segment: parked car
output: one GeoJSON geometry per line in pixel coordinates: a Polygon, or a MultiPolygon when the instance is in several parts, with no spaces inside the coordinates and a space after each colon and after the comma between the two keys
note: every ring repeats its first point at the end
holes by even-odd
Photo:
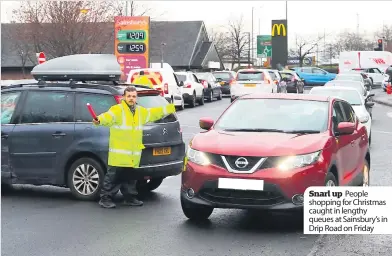
{"type": "Polygon", "coordinates": [[[282,77],[282,82],[283,80],[286,84],[286,91],[289,93],[304,93],[304,83],[303,81],[298,75],[295,71],[287,70],[282,70],[284,71],[279,71],[282,77]]]}
{"type": "Polygon", "coordinates": [[[369,101],[369,97],[365,98],[354,88],[346,87],[314,87],[310,90],[309,94],[314,95],[319,95],[335,97],[340,98],[346,101],[351,105],[355,112],[357,116],[360,123],[366,127],[368,135],[369,144],[371,144],[371,135],[372,113],[372,109],[374,105],[374,102],[369,101]]]}
{"type": "Polygon", "coordinates": [[[217,80],[217,82],[219,82],[221,86],[221,89],[223,96],[230,95],[230,87],[233,82],[234,82],[235,78],[235,73],[234,75],[232,71],[216,71],[212,73],[217,80]]]}
{"type": "Polygon", "coordinates": [[[277,92],[280,93],[286,93],[286,82],[282,80],[282,78],[278,70],[272,69],[267,69],[272,79],[277,86],[277,92]]]}
{"type": "MultiPolygon", "coordinates": [[[[1,135],[2,139],[1,166],[1,179],[3,186],[15,184],[50,185],[69,188],[74,197],[83,200],[93,200],[98,199],[104,175],[107,169],[109,128],[101,126],[97,127],[92,124],[92,118],[86,106],[87,102],[92,105],[97,115],[107,111],[112,106],[120,102],[126,86],[117,84],[121,72],[115,57],[112,61],[98,54],[88,55],[84,54],[56,58],[36,66],[31,72],[37,80],[43,80],[35,83],[11,85],[1,91],[1,135]],[[77,82],[84,79],[85,83],[77,82]]],[[[182,171],[185,148],[179,122],[176,114],[171,114],[159,120],[146,124],[143,128],[143,141],[145,148],[142,152],[140,167],[133,170],[133,178],[138,180],[137,187],[140,192],[153,190],[159,187],[166,177],[178,175],[182,171]]],[[[164,106],[169,104],[160,91],[137,85],[138,104],[147,108],[164,106]]]]}
{"type": "Polygon", "coordinates": [[[240,97],[223,112],[215,124],[211,118],[203,118],[198,122],[204,131],[194,136],[188,147],[187,152],[185,169],[182,174],[181,197],[181,206],[186,218],[198,220],[209,218],[215,208],[260,209],[278,211],[303,210],[304,191],[311,186],[326,186],[369,185],[370,155],[366,126],[359,125],[355,112],[348,102],[335,98],[302,94],[270,94],[260,93],[240,97]]]}
{"type": "Polygon", "coordinates": [[[329,81],[333,80],[336,76],[336,74],[332,73],[330,73],[322,69],[315,67],[298,67],[296,68],[292,68],[291,70],[295,71],[304,82],[305,85],[323,85],[329,81]]]}
{"type": "Polygon", "coordinates": [[[357,89],[362,96],[365,97],[368,95],[367,90],[363,83],[359,81],[345,80],[334,80],[325,84],[325,87],[335,86],[342,87],[349,87],[357,89]]]}
{"type": "Polygon", "coordinates": [[[185,101],[185,103],[189,104],[190,107],[195,107],[197,102],[200,105],[204,105],[204,88],[200,81],[199,80],[195,75],[194,73],[190,72],[176,72],[175,75],[176,75],[179,82],[182,83],[181,86],[183,89],[183,97],[185,101]]]}
{"type": "Polygon", "coordinates": [[[222,99],[222,95],[221,86],[217,80],[212,73],[203,72],[201,73],[195,73],[195,74],[204,87],[204,91],[205,99],[206,97],[209,102],[212,102],[215,97],[218,101],[222,99]]]}
{"type": "Polygon", "coordinates": [[[249,94],[262,92],[269,93],[278,93],[278,87],[276,83],[274,83],[272,78],[268,70],[262,69],[241,69],[237,73],[236,81],[232,84],[231,89],[231,103],[237,98],[244,95],[249,94]]]}
{"type": "Polygon", "coordinates": [[[165,98],[166,98],[168,102],[172,103],[179,109],[183,110],[185,106],[185,101],[183,97],[183,88],[179,82],[176,76],[172,70],[163,68],[164,69],[158,68],[146,68],[142,69],[135,69],[130,71],[127,78],[127,83],[132,84],[135,79],[139,76],[142,70],[150,79],[153,83],[154,89],[160,90],[165,98]]]}
{"type": "MultiPolygon", "coordinates": [[[[367,74],[363,72],[352,70],[351,71],[344,73],[339,74],[342,75],[353,73],[358,73],[362,76],[363,82],[368,91],[370,92],[373,87],[373,82],[367,74]]],[[[345,79],[340,78],[340,80],[344,80],[345,79]]],[[[351,78],[354,80],[354,79],[356,80],[355,78],[351,78]]],[[[347,79],[345,80],[350,80],[351,79],[347,79]]]]}
{"type": "Polygon", "coordinates": [[[362,83],[365,90],[365,95],[370,93],[372,88],[370,79],[368,79],[366,75],[363,73],[358,73],[354,72],[350,71],[352,72],[342,73],[338,74],[334,80],[335,81],[355,81],[360,82],[362,83]]]}
{"type": "Polygon", "coordinates": [[[352,70],[363,73],[364,73],[368,76],[371,81],[371,84],[374,85],[380,86],[385,78],[386,78],[386,74],[385,74],[378,68],[356,68],[352,70]]]}

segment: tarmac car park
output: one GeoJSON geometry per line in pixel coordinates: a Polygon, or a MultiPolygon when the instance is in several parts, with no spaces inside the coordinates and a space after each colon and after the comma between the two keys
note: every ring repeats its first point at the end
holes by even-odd
{"type": "MultiPolygon", "coordinates": [[[[103,127],[93,127],[92,118],[86,107],[86,103],[91,103],[98,115],[108,110],[111,106],[120,102],[125,86],[115,82],[121,75],[116,58],[108,59],[106,55],[97,55],[73,55],[53,59],[35,67],[32,73],[39,82],[12,85],[2,88],[2,133],[1,171],[2,185],[22,184],[43,185],[51,185],[69,188],[75,197],[82,200],[93,200],[98,197],[102,180],[107,167],[109,128],[103,127]],[[99,70],[97,63],[105,63],[99,70]]],[[[134,172],[134,178],[138,180],[138,191],[150,191],[158,188],[166,177],[180,174],[182,170],[185,148],[177,114],[170,114],[162,119],[144,126],[143,141],[145,148],[142,152],[141,165],[134,172]]],[[[163,106],[169,102],[161,95],[161,91],[142,86],[137,86],[139,104],[146,108],[163,106]]]]}

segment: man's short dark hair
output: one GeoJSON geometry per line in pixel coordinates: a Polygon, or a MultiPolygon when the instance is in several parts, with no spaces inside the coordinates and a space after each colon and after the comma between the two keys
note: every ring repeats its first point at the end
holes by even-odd
{"type": "Polygon", "coordinates": [[[124,90],[123,96],[124,95],[126,95],[126,92],[137,92],[137,90],[135,86],[127,86],[124,90]]]}
{"type": "Polygon", "coordinates": [[[140,75],[144,75],[145,74],[144,71],[140,71],[139,74],[140,75]]]}

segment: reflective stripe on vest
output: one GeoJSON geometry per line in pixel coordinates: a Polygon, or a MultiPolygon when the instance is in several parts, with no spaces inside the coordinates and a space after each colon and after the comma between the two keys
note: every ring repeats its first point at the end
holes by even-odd
{"type": "Polygon", "coordinates": [[[121,103],[122,115],[122,123],[119,127],[119,125],[114,125],[113,127],[117,129],[124,130],[142,130],[143,128],[141,123],[140,108],[141,107],[137,107],[135,110],[135,114],[136,113],[136,109],[139,109],[139,115],[138,126],[134,128],[130,127],[126,125],[126,117],[125,110],[122,104],[121,103]]]}
{"type": "Polygon", "coordinates": [[[114,122],[116,121],[116,118],[113,112],[109,111],[107,113],[111,115],[113,119],[113,123],[114,122]]]}
{"type": "Polygon", "coordinates": [[[109,149],[110,152],[115,153],[123,154],[128,155],[141,155],[141,152],[136,152],[125,150],[113,149],[109,149]]]}
{"type": "Polygon", "coordinates": [[[151,115],[150,110],[151,109],[147,109],[148,113],[145,121],[147,124],[150,118],[150,113],[151,115]]]}

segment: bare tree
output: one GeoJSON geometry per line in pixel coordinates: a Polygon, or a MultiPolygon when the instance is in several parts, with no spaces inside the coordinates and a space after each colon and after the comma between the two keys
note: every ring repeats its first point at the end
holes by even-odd
{"type": "Polygon", "coordinates": [[[375,33],[375,37],[376,39],[383,38],[388,42],[392,42],[392,25],[383,25],[382,29],[378,31],[375,33]]]}
{"type": "Polygon", "coordinates": [[[141,2],[131,1],[120,1],[117,5],[113,4],[117,14],[120,16],[126,15],[131,16],[150,16],[152,20],[153,19],[160,17],[166,13],[166,11],[163,12],[159,14],[156,14],[152,8],[140,3],[141,2]]]}
{"type": "Polygon", "coordinates": [[[345,32],[338,34],[336,41],[335,40],[334,47],[336,52],[351,51],[365,51],[369,50],[372,51],[375,45],[374,43],[364,38],[356,33],[345,32]]]}
{"type": "Polygon", "coordinates": [[[299,58],[299,65],[302,67],[304,59],[310,54],[314,53],[319,43],[324,37],[316,37],[318,38],[312,40],[308,39],[305,39],[297,35],[296,36],[296,41],[295,48],[290,49],[289,54],[289,55],[294,56],[299,58]]]}
{"type": "MultiPolygon", "coordinates": [[[[123,0],[120,5],[117,1],[28,1],[22,3],[20,7],[14,11],[14,20],[23,23],[27,23],[27,36],[34,45],[35,52],[44,51],[48,57],[57,57],[74,54],[89,53],[101,53],[113,39],[114,31],[112,23],[115,16],[122,14],[123,6],[123,0]]],[[[130,6],[132,14],[145,14],[135,3],[130,6]]]]}
{"type": "MultiPolygon", "coordinates": [[[[10,28],[2,32],[4,37],[10,40],[7,40],[12,43],[6,50],[12,51],[15,55],[19,57],[21,65],[22,72],[23,74],[23,78],[26,78],[26,65],[28,61],[35,64],[36,60],[34,48],[33,44],[30,42],[26,32],[26,30],[23,24],[13,23],[10,28]]],[[[6,47],[2,47],[2,50],[6,47]]]]}
{"type": "Polygon", "coordinates": [[[244,30],[244,26],[243,17],[242,15],[239,19],[235,20],[230,20],[228,26],[228,36],[229,44],[227,50],[228,50],[228,54],[233,60],[233,64],[235,60],[236,61],[239,67],[241,63],[241,59],[246,56],[246,46],[249,42],[248,41],[248,36],[244,30]]]}
{"type": "Polygon", "coordinates": [[[218,53],[221,58],[225,58],[230,57],[230,52],[229,48],[230,43],[230,39],[228,36],[227,32],[219,31],[212,29],[210,29],[208,33],[209,37],[209,41],[213,42],[216,48],[218,53]]]}

